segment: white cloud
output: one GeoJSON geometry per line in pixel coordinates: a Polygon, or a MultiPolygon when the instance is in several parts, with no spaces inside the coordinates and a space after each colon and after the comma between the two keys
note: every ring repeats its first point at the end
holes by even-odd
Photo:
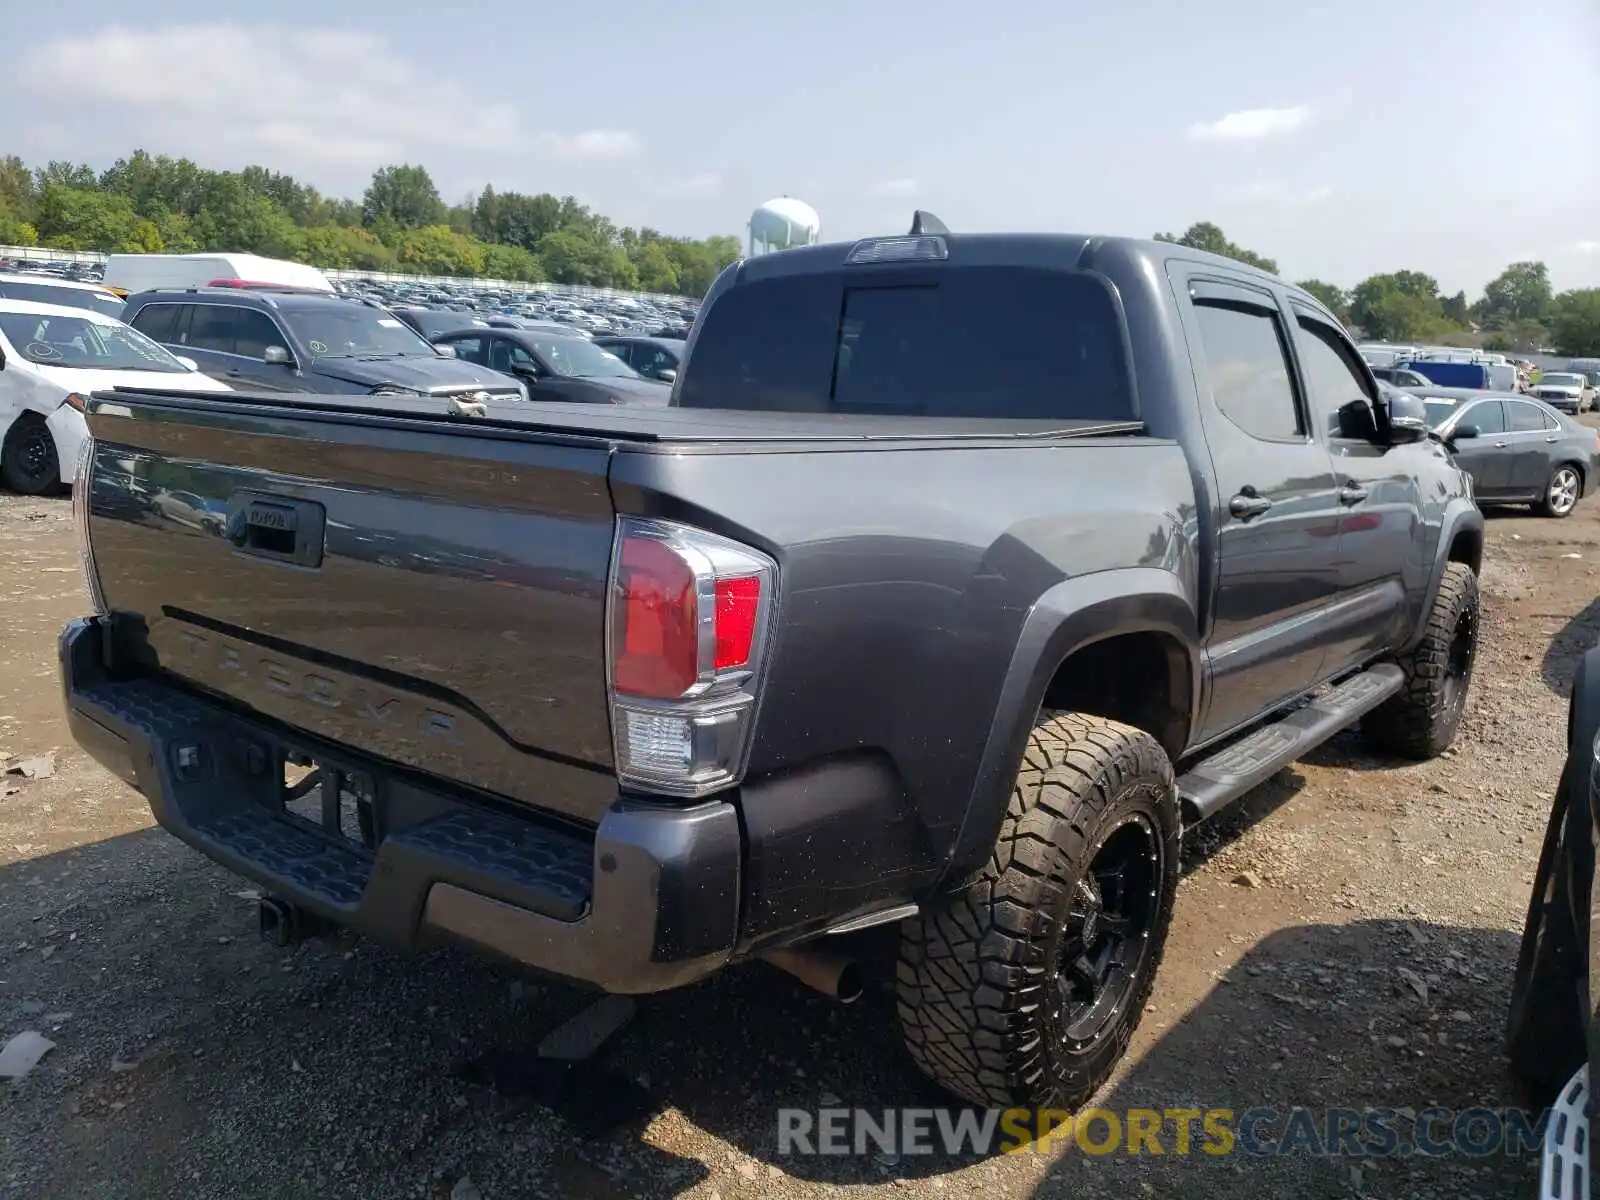
{"type": "Polygon", "coordinates": [[[553,158],[570,161],[613,161],[628,158],[637,154],[641,148],[639,139],[631,132],[612,130],[591,130],[573,134],[545,133],[539,136],[538,143],[542,151],[553,158]]]}
{"type": "Polygon", "coordinates": [[[1572,253],[1587,254],[1600,253],[1600,238],[1590,240],[1581,240],[1571,244],[1568,248],[1572,253]]]}
{"type": "Polygon", "coordinates": [[[22,58],[12,82],[21,94],[53,95],[52,105],[84,104],[85,114],[104,124],[108,104],[142,135],[129,141],[173,148],[201,162],[259,157],[284,168],[356,161],[368,166],[397,161],[433,146],[497,149],[521,140],[518,113],[505,103],[485,103],[469,91],[431,76],[398,54],[383,37],[365,33],[203,23],[148,31],[114,26],[84,37],[67,37],[45,44],[22,58]],[[76,82],[63,93],[59,83],[68,77],[76,82]]]}
{"type": "Polygon", "coordinates": [[[113,149],[119,152],[136,145],[189,157],[207,166],[255,161],[291,173],[359,178],[378,166],[423,158],[540,150],[553,158],[572,161],[612,160],[637,154],[641,146],[635,134],[610,130],[536,133],[527,129],[516,107],[442,78],[374,33],[226,23],[176,25],[152,30],[114,26],[80,37],[66,36],[30,51],[0,82],[0,90],[22,99],[48,94],[59,121],[70,130],[74,116],[104,133],[113,123],[130,131],[113,149]]]}
{"type": "Polygon", "coordinates": [[[917,179],[910,177],[902,177],[882,181],[872,186],[869,190],[869,195],[876,197],[905,196],[917,195],[920,190],[917,179]]]}
{"type": "Polygon", "coordinates": [[[1332,194],[1332,188],[1325,186],[1298,188],[1276,181],[1258,181],[1246,185],[1231,193],[1232,198],[1249,203],[1292,205],[1314,204],[1327,200],[1332,194]]]}
{"type": "Polygon", "coordinates": [[[1312,108],[1302,105],[1293,107],[1244,110],[1227,114],[1215,121],[1194,123],[1189,130],[1190,137],[1196,140],[1223,141],[1248,141],[1292,133],[1306,124],[1312,118],[1312,108]]]}

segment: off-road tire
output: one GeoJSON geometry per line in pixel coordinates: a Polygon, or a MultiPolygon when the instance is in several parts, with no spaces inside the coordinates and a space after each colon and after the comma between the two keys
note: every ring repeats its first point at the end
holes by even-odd
{"type": "Polygon", "coordinates": [[[1179,870],[1180,825],[1171,763],[1150,735],[1110,719],[1046,711],[1030,735],[995,847],[986,865],[962,887],[903,924],[897,975],[898,1017],[910,1055],[934,1082],[979,1105],[1078,1107],[1098,1089],[1121,1058],[1144,1010],[1166,942],[1179,870]],[[1086,926],[1069,929],[1075,904],[1096,857],[1112,836],[1150,840],[1148,909],[1137,967],[1129,972],[1124,1001],[1110,1010],[1109,1024],[1084,1045],[1067,1040],[1065,1020],[1052,1008],[1058,956],[1086,926]]]}
{"type": "Polygon", "coordinates": [[[1553,468],[1544,492],[1544,498],[1533,506],[1536,513],[1542,517],[1560,519],[1570,516],[1575,510],[1584,493],[1584,476],[1581,468],[1571,463],[1561,463],[1553,468]]]}
{"type": "Polygon", "coordinates": [[[1556,805],[1548,825],[1538,865],[1513,980],[1506,1027],[1506,1047],[1512,1077],[1524,1099],[1538,1109],[1550,1102],[1583,1062],[1587,1054],[1583,989],[1585,972],[1584,947],[1568,901],[1568,858],[1564,852],[1568,806],[1563,803],[1556,805]]]}
{"type": "Polygon", "coordinates": [[[1363,718],[1363,735],[1376,749],[1421,761],[1436,757],[1452,744],[1463,713],[1476,655],[1480,619],[1478,579],[1469,566],[1452,561],[1447,563],[1420,642],[1409,654],[1396,661],[1405,673],[1405,684],[1399,692],[1363,718]]]}
{"type": "Polygon", "coordinates": [[[26,495],[42,495],[54,489],[61,480],[58,455],[49,428],[37,414],[29,412],[21,415],[11,426],[0,449],[0,481],[10,490],[26,495]]]}

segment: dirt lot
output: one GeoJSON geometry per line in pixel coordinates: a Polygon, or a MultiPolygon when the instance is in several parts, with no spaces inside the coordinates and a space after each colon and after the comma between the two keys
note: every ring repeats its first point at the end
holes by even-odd
{"type": "MultiPolygon", "coordinates": [[[[55,757],[53,776],[0,778],[0,1041],[28,1028],[44,1032],[57,1046],[21,1083],[0,1085],[0,1195],[26,1197],[253,1197],[802,1196],[858,1188],[991,1196],[1440,1197],[1531,1195],[1536,1168],[1529,1158],[1096,1157],[1073,1150],[981,1160],[781,1157],[776,1152],[776,1109],[837,1104],[870,1108],[938,1103],[896,1050],[891,1004],[878,995],[842,1010],[761,966],[648,1002],[602,1060],[611,1074],[551,1107],[524,1059],[541,1035],[589,999],[450,951],[411,959],[349,938],[276,951],[257,940],[249,887],[152,827],[145,805],[70,745],[57,693],[54,634],[81,606],[68,504],[0,496],[0,752],[55,757]],[[624,1078],[644,1085],[648,1114],[602,1129],[616,1099],[597,1086],[624,1078]]],[[[1588,500],[1568,522],[1494,516],[1484,574],[1486,632],[1466,722],[1455,752],[1421,767],[1373,760],[1349,734],[1258,790],[1235,812],[1193,835],[1169,953],[1131,1056],[1101,1100],[1108,1107],[1467,1106],[1512,1104],[1498,1042],[1517,935],[1562,750],[1565,698],[1574,660],[1600,633],[1600,501],[1588,500]]]]}

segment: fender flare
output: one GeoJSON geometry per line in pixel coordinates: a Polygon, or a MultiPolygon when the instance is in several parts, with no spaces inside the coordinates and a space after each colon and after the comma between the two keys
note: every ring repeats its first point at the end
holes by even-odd
{"type": "Polygon", "coordinates": [[[1457,536],[1465,531],[1476,534],[1478,543],[1477,560],[1470,564],[1476,573],[1481,559],[1485,525],[1483,516],[1474,501],[1463,497],[1450,502],[1441,521],[1440,534],[1435,548],[1434,559],[1421,606],[1415,617],[1415,627],[1403,650],[1408,653],[1415,648],[1425,634],[1429,614],[1432,610],[1450,555],[1451,547],[1457,536]]]}
{"type": "Polygon", "coordinates": [[[1159,568],[1130,566],[1071,578],[1052,586],[1034,604],[1023,623],[1002,684],[964,817],[938,884],[943,887],[970,872],[991,852],[1000,828],[1017,767],[1049,684],[1062,664],[1071,654],[1107,638],[1129,633],[1156,632],[1168,635],[1184,648],[1188,678],[1173,681],[1188,688],[1186,740],[1192,733],[1202,693],[1201,658],[1198,648],[1198,620],[1193,602],[1178,575],[1159,568]]]}

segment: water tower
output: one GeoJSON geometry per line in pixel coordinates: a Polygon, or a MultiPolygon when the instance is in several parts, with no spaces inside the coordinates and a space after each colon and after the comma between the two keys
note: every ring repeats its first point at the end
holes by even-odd
{"type": "Polygon", "coordinates": [[[749,222],[749,256],[814,244],[820,240],[821,225],[819,213],[805,202],[786,196],[767,201],[755,210],[749,222]]]}

